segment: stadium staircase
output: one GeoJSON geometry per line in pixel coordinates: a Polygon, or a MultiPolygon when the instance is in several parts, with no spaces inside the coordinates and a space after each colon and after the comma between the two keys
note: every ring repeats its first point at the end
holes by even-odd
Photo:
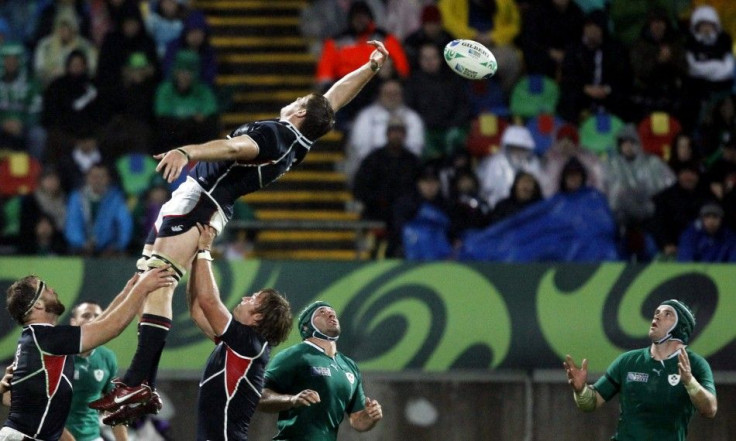
{"type": "MultiPolygon", "coordinates": [[[[277,117],[281,108],[297,97],[308,94],[312,89],[316,59],[308,50],[308,42],[301,35],[299,29],[299,11],[307,4],[307,0],[195,0],[192,5],[204,12],[213,31],[212,42],[218,54],[219,70],[217,85],[226,107],[220,119],[224,134],[246,122],[277,117]]],[[[259,230],[252,257],[274,259],[360,259],[367,258],[358,214],[348,209],[352,204],[352,196],[347,188],[345,175],[338,171],[338,165],[344,158],[341,133],[331,132],[317,142],[302,164],[265,189],[247,196],[243,199],[254,209],[257,220],[239,224],[254,227],[259,230]]]]}

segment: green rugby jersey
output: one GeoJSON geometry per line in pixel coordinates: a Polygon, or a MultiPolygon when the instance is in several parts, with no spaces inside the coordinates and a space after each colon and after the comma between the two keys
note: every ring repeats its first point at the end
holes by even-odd
{"type": "Polygon", "coordinates": [[[350,414],[365,409],[365,398],[360,371],[355,362],[338,352],[333,359],[326,355],[322,349],[307,340],[280,352],[271,360],[266,373],[264,387],[279,393],[294,395],[306,389],[312,389],[319,393],[320,403],[279,412],[277,427],[279,431],[273,440],[336,441],[338,428],[346,413],[350,414]]]}
{"type": "MultiPolygon", "coordinates": [[[[654,360],[650,354],[650,347],[642,349],[630,351],[619,356],[608,368],[605,375],[596,382],[594,387],[607,402],[619,392],[620,410],[617,432],[611,439],[618,441],[635,441],[646,440],[669,441],[686,441],[688,425],[695,409],[681,381],[678,372],[678,351],[667,359],[660,361],[654,360]]],[[[715,387],[710,367],[704,358],[687,350],[694,378],[707,390],[715,394],[715,387]]]]}
{"type": "Polygon", "coordinates": [[[118,368],[115,354],[110,350],[104,347],[98,347],[92,351],[88,357],[74,356],[74,368],[73,391],[71,409],[65,426],[78,441],[87,441],[94,440],[100,437],[100,430],[97,410],[89,409],[88,404],[97,399],[112,388],[111,380],[116,376],[118,368]]]}

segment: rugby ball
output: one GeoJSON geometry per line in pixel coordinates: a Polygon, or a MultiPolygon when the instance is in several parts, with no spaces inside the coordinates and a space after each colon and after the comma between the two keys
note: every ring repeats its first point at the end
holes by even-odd
{"type": "Polygon", "coordinates": [[[445,61],[454,72],[463,77],[468,79],[475,80],[487,79],[491,77],[496,73],[497,67],[497,61],[491,51],[483,45],[472,40],[463,39],[459,39],[451,42],[446,45],[443,53],[445,61]]]}

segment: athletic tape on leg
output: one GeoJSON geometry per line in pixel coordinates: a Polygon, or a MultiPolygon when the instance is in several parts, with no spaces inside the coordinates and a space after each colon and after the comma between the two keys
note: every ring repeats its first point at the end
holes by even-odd
{"type": "Polygon", "coordinates": [[[161,253],[153,253],[151,257],[146,262],[149,269],[157,268],[167,264],[170,265],[173,272],[172,276],[178,281],[187,273],[183,266],[173,261],[173,259],[161,253]]]}

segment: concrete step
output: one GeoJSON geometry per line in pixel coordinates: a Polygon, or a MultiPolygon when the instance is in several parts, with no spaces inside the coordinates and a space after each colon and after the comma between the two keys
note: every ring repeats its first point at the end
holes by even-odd
{"type": "Polygon", "coordinates": [[[283,204],[296,203],[324,202],[333,203],[344,203],[352,200],[352,195],[346,191],[276,191],[265,189],[265,191],[260,191],[249,194],[244,197],[244,201],[250,204],[265,203],[279,203],[283,204]]]}
{"type": "Polygon", "coordinates": [[[358,221],[360,216],[356,213],[341,211],[311,210],[269,210],[256,210],[256,217],[260,220],[310,220],[341,221],[358,221]]]}
{"type": "Polygon", "coordinates": [[[212,36],[211,43],[218,50],[222,49],[235,48],[252,52],[259,48],[261,51],[276,52],[281,51],[302,52],[306,52],[307,46],[304,39],[298,36],[240,36],[212,36]]]}

